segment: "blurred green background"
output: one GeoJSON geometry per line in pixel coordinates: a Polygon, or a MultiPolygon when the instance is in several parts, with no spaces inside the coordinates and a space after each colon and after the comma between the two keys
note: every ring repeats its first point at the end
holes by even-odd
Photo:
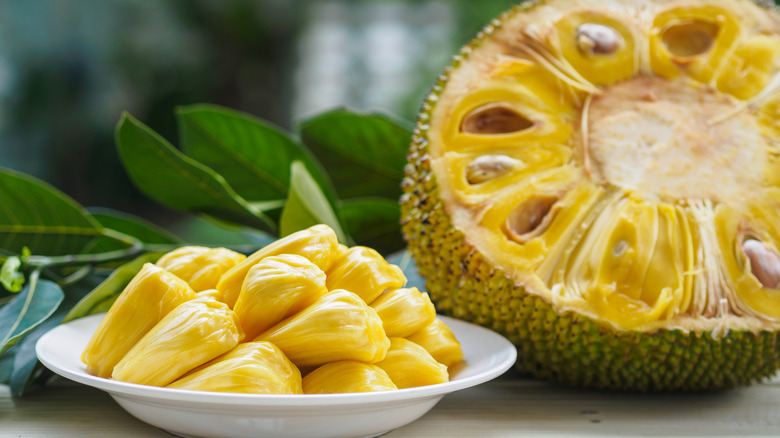
{"type": "Polygon", "coordinates": [[[297,120],[340,105],[354,110],[377,110],[412,121],[428,89],[457,49],[471,39],[489,20],[513,4],[507,0],[421,0],[417,1],[363,0],[178,0],[156,1],[128,0],[6,0],[0,4],[0,165],[27,173],[49,182],[85,206],[101,206],[135,214],[170,229],[187,239],[207,243],[225,238],[212,227],[150,202],[133,187],[118,159],[112,134],[121,112],[126,110],[176,144],[175,106],[209,101],[253,114],[287,129],[293,128],[297,120]]]}

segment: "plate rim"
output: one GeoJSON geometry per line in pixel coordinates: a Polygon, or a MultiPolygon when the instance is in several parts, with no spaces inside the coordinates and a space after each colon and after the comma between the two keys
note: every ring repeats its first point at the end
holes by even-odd
{"type": "Polygon", "coordinates": [[[41,363],[56,374],[76,382],[107,392],[113,396],[139,398],[165,403],[175,402],[191,405],[212,405],[279,408],[314,408],[320,406],[381,404],[410,401],[443,396],[450,393],[478,385],[496,378],[511,368],[516,361],[517,351],[514,345],[503,336],[487,328],[451,317],[436,315],[456,333],[466,330],[475,332],[480,338],[485,337],[498,344],[494,352],[499,359],[498,363],[469,376],[443,383],[419,387],[377,392],[328,394],[251,394],[187,390],[159,387],[122,382],[90,375],[84,369],[74,370],[52,358],[49,350],[52,339],[67,331],[103,318],[106,313],[101,313],[80,318],[58,326],[43,335],[36,343],[36,354],[41,363]]]}

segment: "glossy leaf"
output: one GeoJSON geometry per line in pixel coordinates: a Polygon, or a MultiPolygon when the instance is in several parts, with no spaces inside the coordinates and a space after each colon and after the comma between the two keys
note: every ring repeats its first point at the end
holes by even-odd
{"type": "Polygon", "coordinates": [[[344,231],[331,205],[315,181],[307,171],[303,164],[299,162],[294,162],[291,167],[291,185],[289,197],[282,212],[280,222],[280,238],[317,224],[325,224],[330,226],[335,232],[340,242],[351,243],[344,231]]]}
{"type": "Polygon", "coordinates": [[[126,235],[131,236],[146,244],[174,245],[184,243],[181,239],[168,231],[152,223],[131,214],[126,213],[106,208],[96,208],[92,207],[87,209],[94,219],[100,223],[105,228],[117,231],[126,235]]]}
{"type": "Polygon", "coordinates": [[[384,254],[402,249],[405,245],[400,229],[400,208],[397,201],[383,198],[361,198],[343,202],[339,207],[339,212],[345,227],[346,232],[354,239],[357,244],[371,247],[384,254]]]}
{"type": "Polygon", "coordinates": [[[116,142],[122,160],[129,175],[139,189],[152,199],[172,208],[193,212],[204,213],[228,221],[265,230],[274,230],[274,224],[263,212],[254,209],[228,185],[224,178],[206,166],[185,155],[156,133],[128,114],[124,114],[117,127],[116,142]]]}
{"type": "Polygon", "coordinates": [[[360,114],[341,109],[318,115],[302,122],[299,129],[302,142],[309,147],[322,165],[326,168],[340,198],[344,199],[367,196],[377,196],[396,199],[401,195],[400,183],[403,177],[407,153],[411,139],[411,130],[388,117],[380,114],[360,114]]]}
{"type": "Polygon", "coordinates": [[[17,254],[21,252],[23,247],[28,247],[34,255],[58,255],[78,253],[101,235],[102,231],[100,224],[90,217],[83,208],[66,195],[42,181],[7,169],[0,169],[0,245],[0,249],[17,254]]]}
{"type": "Polygon", "coordinates": [[[11,347],[27,333],[49,317],[58,308],[64,297],[62,289],[55,283],[47,280],[31,279],[20,293],[0,309],[0,355],[11,347]]]}
{"type": "Polygon", "coordinates": [[[334,195],[327,176],[308,150],[280,129],[251,115],[212,105],[196,105],[180,108],[177,112],[182,150],[191,157],[208,166],[223,177],[238,194],[249,201],[267,201],[282,200],[288,197],[290,182],[290,168],[293,161],[299,161],[305,164],[306,168],[332,202],[334,195]]]}

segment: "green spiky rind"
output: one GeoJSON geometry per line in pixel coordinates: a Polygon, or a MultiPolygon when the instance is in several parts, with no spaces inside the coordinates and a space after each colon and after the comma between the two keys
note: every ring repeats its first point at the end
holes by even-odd
{"type": "Polygon", "coordinates": [[[465,235],[453,226],[438,195],[436,179],[431,170],[427,136],[431,114],[452,70],[510,17],[538,3],[527,2],[510,10],[488,26],[454,58],[452,63],[439,78],[422,106],[408,156],[401,200],[402,230],[421,276],[426,279],[427,289],[439,312],[493,329],[507,337],[518,349],[518,369],[522,372],[571,386],[630,391],[687,391],[715,390],[747,385],[773,376],[780,367],[780,333],[765,331],[757,333],[733,330],[715,338],[711,332],[698,333],[680,330],[660,330],[652,333],[617,329],[607,324],[570,311],[560,312],[539,296],[527,292],[501,271],[493,266],[465,239],[465,235]]]}

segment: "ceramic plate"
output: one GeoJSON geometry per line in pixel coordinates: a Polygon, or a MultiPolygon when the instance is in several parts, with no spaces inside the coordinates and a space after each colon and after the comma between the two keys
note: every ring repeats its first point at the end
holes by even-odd
{"type": "Polygon", "coordinates": [[[126,383],[88,375],[79,357],[104,315],[100,314],[73,321],[57,327],[41,337],[36,346],[37,356],[44,365],[56,373],[71,380],[106,391],[129,413],[145,422],[178,435],[202,437],[352,437],[377,436],[416,420],[425,414],[446,394],[477,385],[499,376],[512,366],[516,358],[516,350],[508,340],[492,331],[472,324],[446,317],[440,317],[453,331],[461,343],[465,360],[452,368],[450,382],[422,387],[385,392],[317,395],[256,395],[179,390],[126,383]]]}

